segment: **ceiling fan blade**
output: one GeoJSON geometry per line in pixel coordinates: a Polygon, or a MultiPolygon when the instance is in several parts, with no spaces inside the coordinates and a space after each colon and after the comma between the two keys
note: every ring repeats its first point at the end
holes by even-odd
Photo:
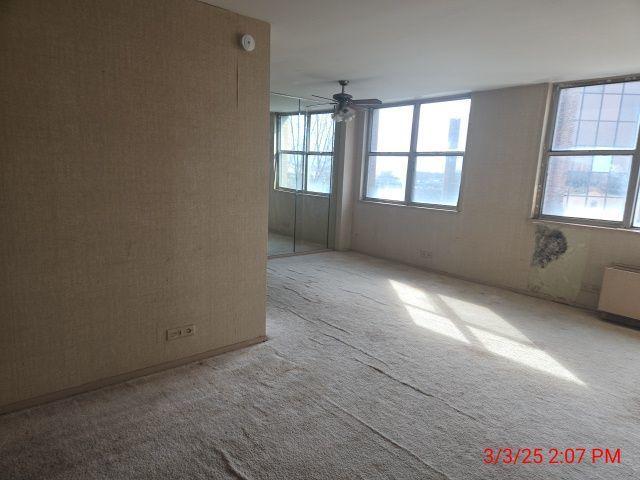
{"type": "Polygon", "coordinates": [[[315,95],[311,95],[314,97],[322,99],[332,101],[330,102],[335,102],[334,99],[333,99],[326,97],[315,95]]]}
{"type": "Polygon", "coordinates": [[[297,100],[314,101],[316,100],[306,98],[304,97],[300,97],[282,93],[276,92],[270,92],[271,95],[274,95],[282,97],[297,100]]]}
{"type": "Polygon", "coordinates": [[[351,104],[360,105],[378,105],[382,104],[382,101],[378,99],[358,99],[356,100],[352,100],[351,104]]]}
{"type": "Polygon", "coordinates": [[[325,102],[323,103],[317,103],[309,104],[305,105],[305,108],[318,106],[327,105],[335,105],[335,102],[325,102]]]}

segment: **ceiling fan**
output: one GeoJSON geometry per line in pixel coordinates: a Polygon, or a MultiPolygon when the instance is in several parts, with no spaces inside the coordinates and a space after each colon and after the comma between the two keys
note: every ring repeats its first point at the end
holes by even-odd
{"type": "Polygon", "coordinates": [[[382,103],[380,99],[353,99],[352,95],[345,93],[345,87],[349,84],[349,80],[339,80],[338,82],[341,87],[341,92],[335,94],[330,98],[314,95],[311,96],[331,101],[327,103],[321,103],[313,105],[314,106],[331,104],[334,105],[334,112],[331,117],[337,122],[349,121],[354,118],[358,110],[365,109],[371,106],[378,105],[382,103]]]}

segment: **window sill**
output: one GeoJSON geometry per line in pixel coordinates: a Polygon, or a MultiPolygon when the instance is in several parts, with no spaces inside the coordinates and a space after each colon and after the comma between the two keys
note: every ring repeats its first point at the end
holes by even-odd
{"type": "Polygon", "coordinates": [[[574,222],[568,222],[564,221],[540,218],[530,218],[531,222],[534,224],[559,226],[571,228],[589,229],[593,229],[628,233],[635,234],[640,234],[640,228],[627,228],[602,225],[597,225],[574,222]]]}
{"type": "Polygon", "coordinates": [[[424,210],[435,211],[445,213],[453,214],[460,213],[460,211],[457,207],[453,206],[442,206],[430,205],[414,204],[398,203],[381,200],[369,199],[359,199],[360,203],[406,208],[424,210]]]}

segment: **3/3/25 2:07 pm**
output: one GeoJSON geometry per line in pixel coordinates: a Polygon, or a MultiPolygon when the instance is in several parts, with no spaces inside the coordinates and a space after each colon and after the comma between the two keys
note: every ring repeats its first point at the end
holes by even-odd
{"type": "Polygon", "coordinates": [[[484,448],[481,462],[488,465],[509,464],[513,465],[540,464],[578,464],[582,463],[601,464],[620,464],[622,461],[622,452],[620,448],[613,449],[609,448],[584,448],[580,447],[566,448],[517,448],[502,447],[498,448],[484,448]]]}

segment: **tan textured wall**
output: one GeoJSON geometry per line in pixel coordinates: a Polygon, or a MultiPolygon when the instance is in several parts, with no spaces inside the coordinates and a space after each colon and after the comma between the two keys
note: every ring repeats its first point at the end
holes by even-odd
{"type": "MultiPolygon", "coordinates": [[[[533,293],[569,303],[595,308],[605,266],[615,263],[640,265],[640,238],[637,233],[602,229],[549,224],[550,228],[559,228],[567,237],[568,249],[564,255],[544,268],[531,266],[537,224],[530,219],[548,92],[548,85],[534,85],[473,93],[468,142],[463,173],[461,212],[455,213],[424,209],[375,204],[357,201],[353,216],[352,249],[374,255],[389,258],[481,282],[533,293]]],[[[361,130],[353,142],[361,141],[361,130]]]]}
{"type": "Polygon", "coordinates": [[[0,91],[2,114],[0,133],[1,176],[0,193],[0,406],[265,335],[265,275],[267,224],[268,89],[269,63],[269,25],[192,0],[68,0],[3,0],[0,4],[0,91]],[[169,342],[164,339],[166,328],[196,323],[197,335],[169,342]],[[238,47],[238,34],[253,33],[258,47],[249,54],[238,47]]]}
{"type": "Polygon", "coordinates": [[[353,225],[354,211],[360,190],[359,186],[363,154],[365,146],[365,137],[362,133],[366,127],[366,112],[359,112],[353,121],[336,124],[336,143],[335,166],[337,170],[336,183],[334,190],[335,198],[334,204],[335,210],[335,249],[339,251],[348,251],[351,247],[351,234],[353,225]]]}

